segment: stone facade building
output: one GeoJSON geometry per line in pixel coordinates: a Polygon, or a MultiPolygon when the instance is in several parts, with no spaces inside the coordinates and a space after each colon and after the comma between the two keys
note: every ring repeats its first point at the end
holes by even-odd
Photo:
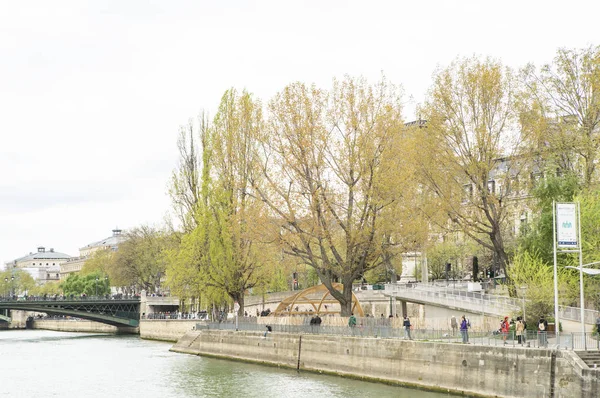
{"type": "Polygon", "coordinates": [[[111,236],[101,240],[87,244],[79,249],[80,254],[76,257],[73,257],[62,263],[60,269],[60,279],[66,279],[69,274],[81,271],[86,261],[96,252],[100,250],[109,250],[116,251],[119,245],[125,238],[122,234],[122,230],[118,229],[114,229],[111,236]]]}
{"type": "Polygon", "coordinates": [[[47,252],[46,247],[40,246],[35,253],[32,252],[27,255],[5,263],[7,269],[16,268],[21,269],[27,272],[39,283],[45,283],[49,281],[57,281],[60,277],[60,265],[72,258],[68,254],[57,252],[51,247],[47,252]]]}

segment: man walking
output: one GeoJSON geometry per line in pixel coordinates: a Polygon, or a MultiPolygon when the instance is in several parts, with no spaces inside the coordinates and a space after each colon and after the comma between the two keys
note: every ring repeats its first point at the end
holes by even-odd
{"type": "Polygon", "coordinates": [[[547,347],[548,342],[547,341],[547,332],[548,324],[543,315],[540,318],[538,325],[538,336],[539,346],[542,347],[547,347]]]}
{"type": "Polygon", "coordinates": [[[407,339],[412,340],[410,328],[411,328],[411,326],[409,318],[405,315],[404,318],[403,324],[405,332],[404,338],[409,338],[407,339]]]}

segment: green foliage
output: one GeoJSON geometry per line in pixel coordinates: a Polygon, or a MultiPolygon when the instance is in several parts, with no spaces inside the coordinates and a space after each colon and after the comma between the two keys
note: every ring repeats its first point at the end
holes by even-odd
{"type": "Polygon", "coordinates": [[[107,274],[112,265],[115,255],[114,257],[115,252],[110,249],[104,249],[95,251],[91,257],[86,260],[81,271],[83,275],[94,273],[107,274]]]}
{"type": "Polygon", "coordinates": [[[61,283],[57,281],[55,282],[48,282],[44,284],[35,287],[30,290],[30,294],[37,296],[41,296],[45,295],[50,296],[58,295],[62,294],[61,283]]]}
{"type": "Polygon", "coordinates": [[[96,293],[100,296],[110,294],[110,282],[107,276],[97,273],[93,273],[85,275],[75,274],[70,274],[65,281],[62,282],[60,286],[62,289],[65,296],[79,296],[82,294],[89,296],[94,296],[96,293]]]}
{"type": "Polygon", "coordinates": [[[9,269],[0,273],[0,295],[4,296],[8,296],[11,292],[16,295],[19,295],[29,291],[35,287],[35,282],[29,273],[20,269],[9,269]]]}
{"type": "Polygon", "coordinates": [[[534,198],[534,213],[539,215],[532,220],[531,225],[521,230],[522,234],[519,240],[519,245],[522,251],[537,254],[544,263],[553,263],[553,214],[552,205],[553,201],[560,202],[571,202],[580,189],[578,179],[575,175],[569,174],[559,177],[550,175],[538,183],[538,185],[532,189],[532,194],[534,198]]]}
{"type": "MultiPolygon", "coordinates": [[[[508,276],[516,288],[519,294],[523,294],[521,287],[526,286],[525,294],[526,296],[526,315],[529,320],[536,320],[543,315],[547,317],[554,313],[554,285],[553,266],[546,263],[538,254],[527,252],[517,252],[508,268],[508,276]]],[[[578,295],[578,279],[573,277],[573,273],[566,269],[559,267],[558,272],[558,283],[560,304],[571,304],[578,295]]]]}
{"type": "MultiPolygon", "coordinates": [[[[144,289],[149,293],[157,290],[160,285],[161,276],[164,275],[167,261],[165,251],[172,237],[164,231],[145,225],[135,228],[125,233],[126,240],[120,244],[118,249],[110,261],[103,264],[115,286],[128,287],[133,287],[138,291],[144,289]]],[[[105,254],[99,254],[101,260],[105,254]]],[[[97,257],[91,260],[98,260],[97,257]]]]}

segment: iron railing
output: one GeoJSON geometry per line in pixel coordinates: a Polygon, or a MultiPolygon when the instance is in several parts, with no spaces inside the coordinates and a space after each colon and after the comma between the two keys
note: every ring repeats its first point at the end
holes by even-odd
{"type": "MultiPolygon", "coordinates": [[[[271,324],[267,325],[255,322],[247,322],[243,319],[236,324],[235,321],[196,323],[196,330],[231,330],[261,332],[266,337],[272,332],[279,333],[310,334],[337,335],[352,337],[365,337],[391,339],[400,339],[420,341],[459,343],[463,343],[463,334],[460,330],[436,329],[411,329],[409,334],[404,328],[376,325],[358,325],[354,327],[343,326],[311,325],[291,325],[271,324]]],[[[557,335],[553,332],[526,331],[522,336],[517,336],[515,332],[511,331],[507,333],[474,331],[468,330],[465,339],[469,344],[512,347],[561,349],[579,351],[600,350],[600,340],[597,333],[561,333],[557,335]]]]}

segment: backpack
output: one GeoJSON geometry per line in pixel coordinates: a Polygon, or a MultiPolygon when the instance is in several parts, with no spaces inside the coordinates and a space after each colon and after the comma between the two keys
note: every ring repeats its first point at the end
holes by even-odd
{"type": "Polygon", "coordinates": [[[539,325],[539,330],[541,331],[545,331],[545,326],[544,322],[540,322],[539,325]]]}

